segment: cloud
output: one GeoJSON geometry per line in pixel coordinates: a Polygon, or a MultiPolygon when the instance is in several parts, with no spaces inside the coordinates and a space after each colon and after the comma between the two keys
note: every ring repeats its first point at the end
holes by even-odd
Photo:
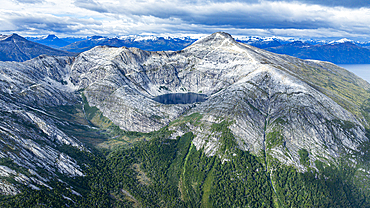
{"type": "Polygon", "coordinates": [[[82,30],[89,28],[95,28],[102,25],[102,23],[98,21],[91,19],[79,19],[68,17],[57,17],[52,15],[44,14],[32,14],[20,12],[4,12],[0,11],[0,15],[3,17],[6,17],[6,20],[0,18],[0,24],[1,28],[4,25],[3,31],[10,32],[21,32],[32,33],[32,31],[38,32],[51,33],[59,33],[57,34],[65,33],[70,34],[74,33],[78,33],[82,30]]]}
{"type": "Polygon", "coordinates": [[[370,29],[370,9],[367,1],[325,0],[321,1],[315,0],[287,0],[283,1],[273,0],[249,0],[245,1],[209,0],[205,1],[195,0],[123,0],[43,0],[42,4],[35,4],[31,6],[14,2],[35,2],[35,0],[5,0],[0,9],[0,32],[8,31],[29,34],[37,34],[54,33],[60,35],[90,35],[97,34],[109,36],[148,33],[156,34],[167,33],[187,33],[196,34],[211,33],[217,31],[225,31],[237,35],[259,35],[304,36],[325,37],[330,36],[341,37],[365,37],[370,29]]]}
{"type": "MultiPolygon", "coordinates": [[[[234,2],[245,3],[252,4],[264,2],[278,2],[297,3],[302,4],[319,5],[333,7],[340,7],[353,8],[370,7],[370,1],[366,0],[235,0],[231,2],[234,2]]],[[[212,3],[223,3],[230,2],[229,0],[209,0],[205,2],[212,3]]],[[[196,3],[200,1],[194,1],[190,0],[185,2],[190,3],[196,3]]]]}
{"type": "MultiPolygon", "coordinates": [[[[357,23],[358,19],[354,20],[351,16],[360,9],[355,10],[348,8],[334,8],[308,4],[301,4],[296,1],[292,2],[268,1],[234,2],[215,1],[211,2],[183,1],[125,1],[124,3],[108,4],[104,4],[104,13],[130,16],[137,19],[141,17],[153,17],[165,20],[178,19],[187,24],[194,24],[214,26],[226,26],[240,28],[277,29],[308,29],[329,28],[334,27],[342,23],[357,23]],[[350,17],[344,17],[337,11],[343,12],[350,17]],[[342,21],[339,17],[343,18],[342,21]]],[[[360,19],[365,25],[369,23],[364,17],[360,19]]],[[[370,14],[365,14],[367,18],[370,14]]],[[[88,9],[88,7],[83,8],[88,9]]]]}
{"type": "Polygon", "coordinates": [[[79,7],[90,10],[98,12],[105,13],[109,11],[107,10],[106,10],[102,4],[98,3],[93,0],[75,0],[74,4],[78,7],[79,7]]]}
{"type": "MultiPolygon", "coordinates": [[[[314,4],[332,7],[340,7],[353,8],[370,7],[370,1],[366,0],[301,0],[297,2],[299,2],[309,4],[314,4]]],[[[291,2],[293,2],[292,0],[291,2]]]]}

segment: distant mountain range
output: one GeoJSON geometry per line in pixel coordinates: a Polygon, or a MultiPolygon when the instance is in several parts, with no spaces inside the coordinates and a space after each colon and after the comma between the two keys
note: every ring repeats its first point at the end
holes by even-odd
{"type": "Polygon", "coordinates": [[[297,41],[292,43],[291,43],[274,47],[265,48],[265,50],[280,54],[284,54],[292,56],[303,59],[311,59],[332,62],[338,64],[370,64],[370,50],[366,48],[358,46],[351,42],[336,43],[332,44],[320,45],[313,45],[297,41]]]}
{"type": "Polygon", "coordinates": [[[369,48],[370,46],[370,41],[355,41],[350,39],[344,38],[337,40],[331,40],[309,39],[303,39],[299,38],[297,39],[293,38],[275,37],[266,37],[250,36],[248,37],[240,37],[237,41],[261,48],[275,47],[281,45],[289,44],[295,42],[301,42],[312,45],[323,45],[336,44],[349,42],[362,47],[369,48]],[[260,45],[262,46],[257,46],[260,45]]]}
{"type": "Polygon", "coordinates": [[[343,39],[335,41],[311,40],[300,40],[298,41],[293,39],[271,38],[247,37],[247,38],[239,40],[241,42],[266,50],[276,53],[288,55],[303,59],[311,59],[315,60],[328,61],[337,64],[370,64],[370,57],[369,42],[364,42],[354,41],[347,39],[343,39]]]}
{"type": "Polygon", "coordinates": [[[90,49],[96,46],[104,46],[104,45],[116,47],[135,47],[139,48],[143,50],[154,51],[160,51],[169,50],[176,51],[181,50],[187,46],[198,40],[193,38],[187,37],[183,38],[173,37],[142,36],[128,36],[114,37],[112,38],[100,36],[95,36],[83,38],[76,38],[72,37],[60,38],[54,35],[49,35],[45,37],[26,37],[26,39],[58,49],[73,52],[79,53],[90,49]]]}
{"type": "MultiPolygon", "coordinates": [[[[56,35],[49,35],[45,37],[31,37],[23,38],[18,35],[14,34],[8,36],[0,35],[0,61],[23,61],[31,59],[42,54],[63,56],[65,55],[69,56],[86,51],[97,46],[102,46],[104,45],[116,47],[134,47],[149,51],[169,51],[167,50],[177,51],[181,50],[195,42],[198,39],[187,37],[168,37],[146,36],[124,36],[111,38],[100,36],[95,36],[83,38],[75,37],[58,38],[56,35]]],[[[303,59],[311,59],[331,62],[337,64],[370,64],[370,42],[362,42],[344,39],[334,41],[330,40],[298,40],[290,38],[266,37],[246,37],[237,39],[237,41],[276,53],[288,55],[303,59]]]]}
{"type": "Polygon", "coordinates": [[[75,53],[58,50],[38,43],[36,43],[28,40],[16,34],[13,34],[8,36],[0,35],[0,61],[15,61],[20,62],[32,59],[41,55],[58,56],[71,56],[75,53]]]}
{"type": "Polygon", "coordinates": [[[59,38],[55,35],[47,35],[49,36],[39,38],[31,37],[26,37],[26,39],[41,44],[54,48],[58,49],[59,48],[66,46],[77,41],[70,42],[66,42],[68,41],[59,38]]]}
{"type": "Polygon", "coordinates": [[[176,51],[181,50],[196,41],[196,39],[186,38],[175,38],[155,37],[151,36],[147,37],[133,36],[128,36],[117,38],[118,37],[113,38],[109,38],[100,36],[94,36],[85,40],[76,42],[66,46],[60,48],[60,49],[72,52],[77,52],[77,53],[85,51],[90,49],[96,46],[101,46],[105,45],[117,47],[123,47],[121,46],[130,47],[134,47],[149,51],[165,51],[169,50],[176,51]]]}

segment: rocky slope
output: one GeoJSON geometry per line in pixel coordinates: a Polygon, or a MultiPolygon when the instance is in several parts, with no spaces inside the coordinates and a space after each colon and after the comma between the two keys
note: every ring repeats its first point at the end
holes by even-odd
{"type": "MultiPolygon", "coordinates": [[[[199,151],[210,157],[215,156],[227,162],[237,155],[235,149],[229,147],[222,134],[214,130],[216,125],[228,123],[228,129],[235,138],[236,148],[253,154],[261,158],[266,170],[273,171],[272,162],[276,160],[285,165],[294,167],[300,172],[319,169],[318,162],[335,166],[341,164],[343,158],[357,171],[366,175],[369,170],[368,163],[368,154],[365,147],[368,142],[370,85],[350,72],[327,62],[307,61],[283,55],[279,55],[237,42],[227,33],[215,33],[196,42],[183,50],[175,52],[149,52],[135,48],[99,46],[80,54],[76,58],[42,56],[23,63],[0,62],[1,105],[0,140],[0,155],[3,160],[8,159],[18,167],[16,171],[2,162],[0,168],[0,174],[4,177],[14,177],[16,181],[34,188],[46,184],[53,177],[75,177],[84,175],[81,167],[72,156],[59,147],[64,145],[75,147],[83,151],[88,151],[79,140],[96,146],[105,142],[88,136],[77,136],[82,128],[77,131],[71,127],[84,125],[92,129],[104,129],[107,125],[116,126],[127,132],[153,132],[167,126],[171,131],[167,138],[176,140],[191,131],[195,136],[191,143],[199,151]],[[155,101],[158,96],[163,96],[172,93],[181,93],[185,95],[195,93],[207,96],[204,102],[181,104],[165,104],[155,101]],[[63,109],[67,106],[80,106],[83,100],[85,106],[79,117],[66,118],[58,109],[63,109]],[[201,115],[196,122],[186,122],[193,115],[201,115]],[[307,153],[306,158],[302,158],[303,153],[307,153]]],[[[1,180],[2,193],[15,194],[20,191],[7,180],[1,180]]],[[[134,139],[141,140],[141,136],[134,139]]]]}
{"type": "MultiPolygon", "coordinates": [[[[69,65],[73,60],[69,58],[58,58],[41,56],[33,60],[21,63],[11,62],[0,62],[0,118],[0,140],[1,176],[6,177],[14,178],[18,183],[30,186],[31,188],[38,189],[35,185],[49,186],[46,184],[58,174],[64,174],[68,176],[82,176],[84,175],[74,159],[57,149],[58,146],[65,145],[69,145],[83,150],[84,146],[75,138],[67,136],[64,132],[60,130],[57,126],[60,121],[49,114],[45,108],[55,106],[77,103],[79,98],[73,92],[74,89],[63,81],[68,79],[69,65]],[[39,170],[42,170],[42,175],[39,170]]],[[[1,193],[10,194],[14,194],[19,192],[16,188],[2,180],[3,187],[1,193]]]]}

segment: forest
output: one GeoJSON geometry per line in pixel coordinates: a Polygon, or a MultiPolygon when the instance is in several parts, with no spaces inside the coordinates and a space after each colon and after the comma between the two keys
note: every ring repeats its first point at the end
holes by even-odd
{"type": "Polygon", "coordinates": [[[328,165],[317,161],[316,166],[318,170],[308,167],[307,160],[309,152],[303,149],[299,151],[302,164],[307,164],[308,171],[303,173],[297,171],[294,167],[284,165],[272,157],[264,158],[239,149],[236,145],[235,139],[228,126],[232,123],[226,120],[212,126],[212,131],[220,134],[221,145],[217,156],[207,156],[202,149],[197,150],[192,141],[195,136],[191,131],[176,139],[168,139],[171,133],[167,126],[158,131],[145,134],[134,132],[125,132],[130,136],[144,136],[146,139],[126,147],[117,148],[113,150],[93,149],[90,153],[65,145],[58,148],[77,159],[86,174],[85,177],[70,178],[60,175],[61,180],[51,181],[52,189],[43,186],[40,190],[34,190],[24,187],[22,193],[14,197],[1,196],[0,207],[152,207],[370,207],[369,194],[366,188],[360,189],[357,183],[360,179],[354,174],[354,170],[342,160],[339,167],[332,165],[328,165]],[[266,171],[266,160],[269,164],[266,171]]]}

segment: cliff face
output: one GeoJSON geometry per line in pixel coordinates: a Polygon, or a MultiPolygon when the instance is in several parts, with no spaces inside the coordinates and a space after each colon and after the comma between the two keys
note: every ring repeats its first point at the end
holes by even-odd
{"type": "MultiPolygon", "coordinates": [[[[83,176],[84,174],[73,158],[58,150],[57,145],[70,145],[86,151],[86,149],[79,140],[64,131],[65,119],[48,112],[48,109],[81,103],[80,92],[84,94],[89,105],[94,106],[108,119],[125,131],[151,132],[168,125],[173,132],[170,138],[174,139],[190,131],[197,135],[192,142],[198,150],[203,148],[207,155],[218,155],[223,158],[228,152],[223,152],[221,136],[212,131],[212,124],[224,121],[230,122],[229,128],[235,137],[238,148],[260,156],[277,158],[282,163],[295,166],[303,172],[309,167],[315,167],[315,161],[335,163],[338,158],[354,154],[352,159],[355,163],[359,162],[363,144],[370,140],[365,134],[369,124],[363,107],[370,96],[368,83],[343,69],[329,63],[316,61],[306,61],[282,55],[278,55],[237,42],[227,33],[215,33],[178,52],[148,52],[133,48],[96,47],[73,58],[40,57],[23,63],[12,63],[0,62],[1,116],[0,129],[1,141],[0,158],[9,158],[18,165],[34,171],[36,166],[46,170],[50,177],[57,172],[69,176],[83,176]],[[204,102],[184,104],[165,104],[154,101],[155,97],[171,93],[190,93],[206,94],[207,98],[204,102]],[[201,124],[185,123],[181,125],[174,125],[173,121],[195,113],[202,115],[201,124]],[[309,153],[309,166],[302,164],[299,152],[303,150],[309,153]]],[[[5,166],[0,166],[0,174],[7,176],[14,173],[5,166]]],[[[13,190],[8,183],[0,190],[13,190]]],[[[13,186],[14,191],[2,191],[12,193],[18,193],[13,186]]],[[[40,175],[39,181],[44,181],[40,175]]]]}
{"type": "MultiPolygon", "coordinates": [[[[69,145],[82,150],[85,149],[81,142],[74,138],[69,136],[57,127],[61,122],[62,118],[55,118],[47,109],[51,107],[74,104],[78,102],[80,98],[75,94],[73,86],[67,84],[69,69],[69,64],[73,61],[68,58],[57,58],[41,56],[33,60],[21,63],[11,62],[0,62],[0,142],[0,156],[1,160],[0,169],[0,175],[10,178],[14,178],[17,183],[26,185],[34,189],[39,189],[34,185],[48,186],[48,183],[59,174],[72,177],[84,175],[76,161],[57,147],[65,145],[69,145]]],[[[0,191],[4,194],[15,194],[20,192],[15,185],[2,180],[2,187],[0,191]]]]}

